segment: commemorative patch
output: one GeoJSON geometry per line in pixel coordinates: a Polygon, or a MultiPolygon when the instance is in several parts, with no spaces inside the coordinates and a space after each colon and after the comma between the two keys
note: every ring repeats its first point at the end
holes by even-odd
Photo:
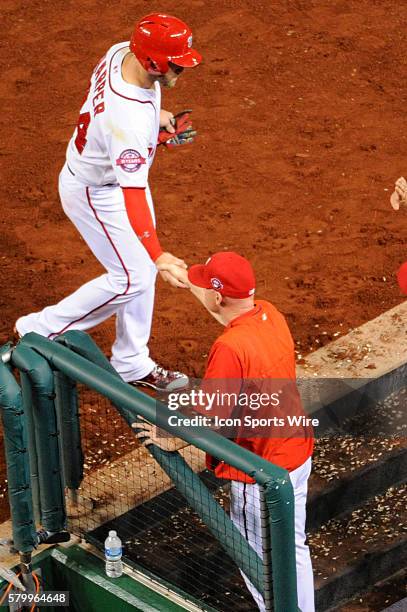
{"type": "Polygon", "coordinates": [[[121,153],[119,157],[116,161],[116,165],[121,167],[124,171],[132,173],[138,171],[142,165],[146,163],[146,159],[142,157],[138,151],[133,149],[126,149],[121,153]]]}
{"type": "Polygon", "coordinates": [[[210,279],[211,284],[214,290],[219,290],[223,288],[223,284],[222,283],[218,278],[214,277],[210,279]]]}

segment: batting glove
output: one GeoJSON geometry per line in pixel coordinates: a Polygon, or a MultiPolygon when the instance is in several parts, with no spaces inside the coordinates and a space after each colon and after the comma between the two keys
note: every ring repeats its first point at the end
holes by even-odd
{"type": "Polygon", "coordinates": [[[181,145],[192,143],[197,135],[197,131],[193,129],[190,117],[192,110],[188,109],[181,112],[174,116],[171,122],[175,129],[175,133],[170,133],[164,128],[160,128],[158,139],[158,145],[164,145],[169,148],[181,145]]]}

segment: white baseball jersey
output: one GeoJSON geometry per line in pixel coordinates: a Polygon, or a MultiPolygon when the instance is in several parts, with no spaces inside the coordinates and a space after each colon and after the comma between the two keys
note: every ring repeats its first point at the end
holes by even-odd
{"type": "Polygon", "coordinates": [[[129,51],[129,42],[124,42],[112,46],[93,71],[86,99],[81,109],[77,127],[68,145],[67,152],[67,162],[69,170],[83,183],[94,186],[118,183],[122,187],[147,187],[148,172],[154,157],[158,138],[161,101],[160,85],[156,81],[153,89],[144,89],[128,83],[123,79],[121,70],[123,59],[129,51]]]}

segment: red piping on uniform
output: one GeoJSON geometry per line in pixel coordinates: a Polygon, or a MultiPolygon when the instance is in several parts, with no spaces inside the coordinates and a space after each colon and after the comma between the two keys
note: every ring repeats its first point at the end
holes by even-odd
{"type": "Polygon", "coordinates": [[[92,204],[89,193],[89,187],[86,187],[86,194],[89,205],[96,219],[100,224],[106,236],[118,258],[122,266],[127,278],[127,285],[125,290],[121,293],[115,295],[111,298],[99,306],[96,307],[81,317],[73,321],[68,324],[60,331],[49,334],[48,338],[64,333],[70,326],[84,319],[91,314],[115,300],[118,297],[127,294],[130,288],[131,283],[130,280],[130,276],[121,256],[113,242],[104,224],[99,217],[96,210],[92,204]]]}

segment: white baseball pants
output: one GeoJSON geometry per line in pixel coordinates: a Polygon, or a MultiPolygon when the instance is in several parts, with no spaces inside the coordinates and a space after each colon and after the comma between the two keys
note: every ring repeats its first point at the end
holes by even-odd
{"type": "MultiPolygon", "coordinates": [[[[105,269],[106,273],[88,282],[57,304],[18,319],[16,324],[18,332],[22,335],[34,331],[51,339],[69,329],[86,330],[97,325],[116,313],[116,339],[112,348],[112,364],[126,382],[144,377],[156,366],[149,354],[147,344],[150,334],[154,301],[156,269],[147,252],[138,239],[128,220],[121,188],[117,185],[98,187],[87,186],[79,182],[64,165],[59,180],[59,193],[64,211],[76,227],[96,257],[105,269]]],[[[154,219],[153,202],[148,188],[146,196],[154,219]]]]}
{"type": "MultiPolygon", "coordinates": [[[[306,538],[305,531],[307,486],[311,468],[311,457],[303,465],[290,473],[290,478],[294,489],[295,507],[295,538],[296,560],[298,603],[301,612],[314,612],[314,587],[312,566],[309,549],[305,542],[306,538]]],[[[247,484],[236,481],[231,481],[231,507],[230,514],[231,518],[241,533],[262,558],[261,522],[260,515],[260,490],[258,484],[247,484]]],[[[242,571],[243,578],[260,611],[264,612],[265,608],[263,597],[242,571]]]]}

